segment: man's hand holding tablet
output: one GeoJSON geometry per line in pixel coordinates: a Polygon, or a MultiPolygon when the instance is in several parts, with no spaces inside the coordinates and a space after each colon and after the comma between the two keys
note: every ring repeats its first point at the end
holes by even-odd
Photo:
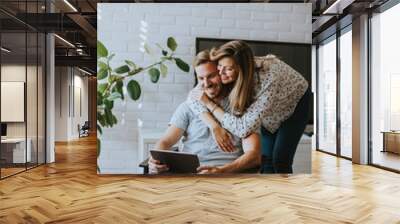
{"type": "Polygon", "coordinates": [[[150,150],[151,157],[149,159],[149,172],[153,174],[157,174],[168,171],[172,173],[197,173],[197,169],[200,165],[199,160],[196,154],[192,154],[183,152],[179,152],[168,150],[157,150],[153,149],[155,150],[150,150]]]}
{"type": "Polygon", "coordinates": [[[152,155],[151,157],[150,155],[148,163],[149,165],[149,173],[152,174],[159,174],[168,171],[169,169],[167,165],[163,164],[158,160],[153,159],[152,155]]]}

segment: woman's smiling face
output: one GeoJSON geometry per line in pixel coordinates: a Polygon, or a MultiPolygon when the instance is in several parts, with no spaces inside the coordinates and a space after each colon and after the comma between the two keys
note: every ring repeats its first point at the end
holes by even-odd
{"type": "Polygon", "coordinates": [[[229,57],[224,57],[219,60],[218,59],[218,64],[217,68],[223,84],[226,84],[234,82],[237,78],[238,74],[238,68],[233,58],[229,57]]]}

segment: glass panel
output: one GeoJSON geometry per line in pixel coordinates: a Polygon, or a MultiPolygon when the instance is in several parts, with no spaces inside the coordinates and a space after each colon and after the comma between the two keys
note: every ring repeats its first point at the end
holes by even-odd
{"type": "Polygon", "coordinates": [[[45,62],[46,58],[45,49],[45,34],[38,34],[39,41],[38,50],[38,163],[41,164],[45,163],[45,62]]]}
{"type": "Polygon", "coordinates": [[[372,93],[371,100],[371,119],[372,123],[371,127],[372,141],[372,163],[394,169],[400,170],[400,105],[399,101],[400,89],[400,64],[398,61],[398,52],[400,52],[400,33],[393,27],[397,27],[400,20],[400,3],[392,8],[380,14],[374,15],[371,20],[372,24],[372,66],[371,89],[372,93]]]}
{"type": "MultiPolygon", "coordinates": [[[[45,73],[45,35],[37,32],[22,22],[8,16],[7,14],[0,12],[1,56],[0,60],[1,70],[1,91],[2,95],[0,108],[2,116],[2,143],[0,146],[0,177],[3,178],[10,175],[45,162],[45,73]]],[[[45,13],[45,0],[39,1],[0,1],[0,7],[19,18],[25,18],[25,13],[45,13]]],[[[29,19],[36,19],[39,17],[33,17],[29,19]]]]}
{"type": "Polygon", "coordinates": [[[1,38],[2,47],[8,49],[7,51],[1,50],[1,65],[1,120],[3,125],[6,124],[6,133],[1,141],[2,173],[2,177],[8,176],[25,170],[25,163],[30,157],[30,151],[26,152],[26,136],[25,109],[26,69],[26,33],[2,33],[1,38]]]}
{"type": "Polygon", "coordinates": [[[28,44],[28,51],[27,60],[28,58],[27,67],[27,93],[26,97],[27,109],[27,142],[28,146],[27,149],[31,151],[30,156],[28,160],[28,168],[33,167],[37,165],[37,159],[38,155],[37,150],[37,131],[38,133],[37,126],[38,128],[37,121],[37,96],[37,79],[38,69],[37,65],[38,61],[38,51],[37,47],[38,43],[38,37],[36,32],[27,32],[28,44]]]}
{"type": "Polygon", "coordinates": [[[331,40],[326,43],[321,44],[318,49],[318,93],[318,149],[325,151],[332,153],[336,153],[336,41],[335,37],[332,37],[331,40]]]}
{"type": "Polygon", "coordinates": [[[341,125],[340,123],[341,131],[341,138],[340,136],[341,144],[340,148],[341,150],[341,155],[347,157],[352,158],[352,34],[351,30],[341,35],[340,40],[340,70],[341,68],[340,77],[340,117],[341,125]]]}
{"type": "MultiPolygon", "coordinates": [[[[32,30],[28,29],[27,32],[27,80],[26,84],[27,88],[26,100],[27,108],[26,106],[27,116],[27,151],[31,150],[30,157],[28,160],[27,167],[30,168],[37,166],[38,160],[37,134],[38,130],[37,117],[37,100],[38,96],[37,92],[38,60],[38,34],[36,30],[32,30]]],[[[26,12],[31,14],[38,12],[38,1],[27,1],[27,7],[26,12]]],[[[38,17],[34,16],[34,17],[30,19],[33,24],[37,23],[38,17]]]]}

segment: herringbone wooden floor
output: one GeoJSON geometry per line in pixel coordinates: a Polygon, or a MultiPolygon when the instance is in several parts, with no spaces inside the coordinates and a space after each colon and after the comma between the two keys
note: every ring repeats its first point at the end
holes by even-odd
{"type": "Polygon", "coordinates": [[[284,177],[276,175],[230,176],[220,177],[170,177],[100,176],[96,175],[96,150],[94,137],[66,144],[57,144],[56,163],[40,167],[7,179],[0,181],[0,223],[179,223],[374,223],[400,223],[400,175],[367,166],[352,165],[350,161],[340,159],[318,152],[313,152],[313,174],[284,177]]]}

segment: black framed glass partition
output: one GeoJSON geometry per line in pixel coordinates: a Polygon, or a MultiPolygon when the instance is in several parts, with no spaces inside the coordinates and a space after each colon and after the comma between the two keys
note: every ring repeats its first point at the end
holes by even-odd
{"type": "Polygon", "coordinates": [[[317,68],[317,135],[316,142],[317,150],[348,159],[352,158],[352,26],[349,24],[329,37],[317,44],[316,58],[317,68]]]}
{"type": "Polygon", "coordinates": [[[336,126],[336,98],[337,94],[336,87],[337,83],[336,64],[336,35],[334,35],[319,44],[317,48],[317,59],[318,69],[317,73],[318,77],[317,88],[317,104],[318,110],[317,118],[318,122],[317,129],[317,149],[323,151],[333,154],[336,154],[337,143],[337,139],[336,135],[337,131],[336,126]]]}
{"type": "Polygon", "coordinates": [[[1,122],[3,131],[0,148],[1,152],[1,172],[2,178],[22,171],[26,170],[26,158],[30,156],[30,150],[26,155],[28,146],[26,143],[26,117],[25,119],[26,79],[27,70],[26,61],[26,32],[20,32],[6,33],[2,32],[1,37],[1,46],[8,51],[2,50],[1,63],[1,100],[1,122]]]}
{"type": "Polygon", "coordinates": [[[370,107],[369,113],[370,129],[370,164],[393,170],[400,172],[400,102],[399,98],[400,94],[400,64],[398,61],[398,52],[400,52],[400,34],[397,27],[400,20],[400,4],[392,4],[393,1],[388,3],[391,7],[382,6],[382,10],[376,10],[372,15],[370,19],[370,34],[371,38],[370,45],[370,95],[369,99],[370,107]]]}
{"type": "Polygon", "coordinates": [[[389,0],[375,8],[367,9],[362,13],[368,13],[368,32],[360,36],[359,30],[355,35],[357,39],[353,40],[351,20],[358,19],[354,17],[347,21],[339,22],[333,25],[323,36],[328,37],[327,33],[335,32],[333,36],[322,41],[317,41],[317,86],[318,90],[317,99],[317,150],[332,154],[352,160],[352,116],[362,116],[353,114],[352,109],[353,102],[352,85],[352,42],[362,39],[368,40],[367,49],[356,49],[354,50],[368,52],[367,62],[365,66],[368,77],[368,86],[361,86],[368,89],[368,133],[368,145],[368,164],[400,173],[400,101],[398,97],[400,93],[400,65],[398,61],[398,52],[400,52],[400,34],[397,29],[400,18],[400,5],[398,0],[389,0]],[[331,49],[330,70],[327,64],[326,49],[331,49]],[[336,76],[326,77],[327,72],[332,71],[336,68],[336,76]],[[336,54],[336,62],[332,57],[336,54]],[[327,96],[332,93],[330,98],[327,96]]]}
{"type": "Polygon", "coordinates": [[[41,164],[45,163],[45,71],[45,61],[46,57],[45,46],[46,45],[45,34],[26,24],[17,18],[19,18],[27,13],[38,13],[43,11],[42,5],[44,1],[2,1],[0,4],[0,45],[1,49],[0,66],[1,70],[0,77],[1,87],[0,109],[1,131],[2,134],[0,148],[0,179],[4,178],[37,166],[41,164]],[[13,8],[17,11],[10,12],[5,9],[13,8]]]}

